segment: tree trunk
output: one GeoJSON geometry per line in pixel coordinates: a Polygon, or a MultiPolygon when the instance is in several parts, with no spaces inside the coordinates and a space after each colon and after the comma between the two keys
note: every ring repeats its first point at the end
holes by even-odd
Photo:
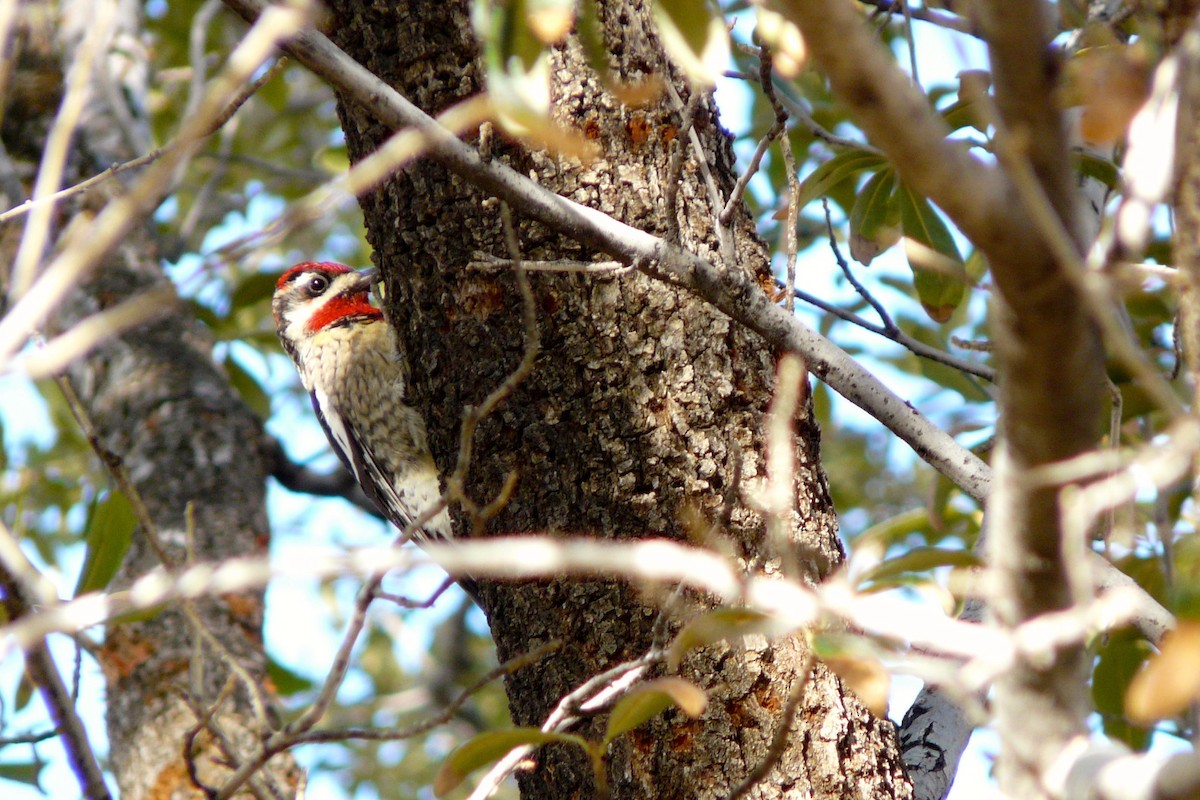
{"type": "MultiPolygon", "coordinates": [[[[467,492],[479,504],[493,500],[512,471],[519,479],[511,502],[486,526],[489,534],[532,532],[625,539],[647,536],[686,539],[688,517],[730,521],[723,531],[747,563],[764,547],[763,519],[744,502],[747,488],[764,477],[763,419],[772,393],[774,359],[761,340],[691,295],[634,271],[615,276],[540,273],[532,278],[543,349],[533,372],[477,432],[467,492]]],[[[412,368],[411,399],[428,420],[432,450],[445,475],[454,469],[462,411],[500,384],[523,356],[521,299],[510,276],[468,269],[479,253],[507,257],[498,204],[434,163],[423,160],[362,198],[370,240],[387,283],[388,310],[412,368]]],[[[710,692],[708,712],[694,723],[671,713],[617,741],[609,753],[607,783],[617,798],[722,797],[764,759],[793,684],[804,677],[808,653],[802,636],[775,642],[705,648],[686,658],[682,673],[710,692]]],[[[667,230],[665,193],[671,149],[687,141],[682,108],[667,94],[643,108],[629,108],[607,93],[573,38],[555,53],[553,95],[556,121],[600,145],[600,158],[587,166],[503,140],[491,145],[493,154],[557,192],[659,235],[667,230]]],[[[516,723],[539,726],[559,698],[604,669],[641,655],[650,645],[658,607],[625,582],[549,581],[482,586],[491,626],[502,660],[558,638],[565,646],[543,663],[511,676],[506,687],[516,723]]],[[[465,2],[420,3],[342,0],[332,5],[331,35],[342,48],[427,111],[434,113],[482,89],[482,72],[465,2]]],[[[891,725],[874,717],[819,663],[811,672],[784,755],[752,797],[903,797],[909,795],[891,725]]],[[[797,480],[788,554],[812,581],[819,580],[842,560],[834,515],[819,462],[817,425],[806,412],[796,420],[797,480]]],[[[645,3],[600,3],[612,73],[631,84],[653,75],[673,83],[685,101],[691,92],[661,51],[645,3]]],[[[573,748],[545,748],[519,780],[525,798],[592,796],[596,791],[590,764],[573,748]]],[[[695,151],[688,145],[676,213],[683,245],[717,261],[713,207],[695,151]]],[[[695,127],[720,194],[727,198],[734,182],[732,153],[709,97],[702,100],[695,127]]],[[[523,258],[590,260],[595,253],[528,221],[518,224],[523,258]]],[[[739,211],[734,221],[737,268],[769,281],[768,256],[747,215],[739,211]]],[[[392,133],[344,101],[340,112],[353,159],[361,159],[392,133]]],[[[580,732],[594,739],[603,731],[602,719],[586,722],[580,732]]],[[[460,533],[472,530],[471,521],[460,512],[455,520],[460,533]]],[[[708,606],[693,597],[683,617],[708,606]]],[[[773,552],[766,569],[781,568],[773,552]]]]}
{"type": "MultiPolygon", "coordinates": [[[[269,540],[264,498],[268,470],[261,423],[240,400],[212,359],[210,342],[190,315],[178,313],[108,341],[71,366],[68,375],[97,434],[102,457],[126,471],[152,522],[153,532],[140,527],[113,588],[125,586],[162,563],[150,541],[153,535],[174,565],[264,554],[269,540]]],[[[109,624],[96,657],[107,679],[109,762],[123,799],[206,797],[189,774],[190,767],[201,782],[216,789],[243,756],[256,751],[257,733],[269,722],[254,713],[247,684],[233,677],[232,659],[260,692],[267,679],[262,639],[263,593],[249,592],[194,603],[195,620],[207,631],[203,636],[180,608],[170,607],[146,617],[109,624]],[[202,714],[212,714],[206,729],[198,720],[202,714]]],[[[90,2],[24,3],[16,30],[17,66],[4,114],[3,143],[28,193],[63,91],[62,80],[89,26],[90,2]]],[[[107,42],[89,75],[88,102],[68,156],[63,185],[71,185],[148,148],[146,124],[135,108],[116,108],[115,103],[145,96],[145,86],[123,83],[146,73],[125,63],[139,57],[140,4],[121,3],[116,38],[107,42]]],[[[149,219],[99,264],[51,320],[51,334],[146,290],[168,286],[149,219]]],[[[50,223],[52,242],[75,225],[84,229],[121,184],[114,181],[59,205],[50,223]]],[[[252,782],[273,787],[275,797],[293,796],[301,778],[290,756],[278,756],[252,782]]],[[[16,224],[3,230],[3,252],[12,254],[23,227],[16,224]]]]}

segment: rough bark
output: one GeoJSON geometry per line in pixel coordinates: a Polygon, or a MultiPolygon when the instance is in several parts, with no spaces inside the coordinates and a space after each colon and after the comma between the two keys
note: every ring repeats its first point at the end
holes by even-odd
{"type": "MultiPolygon", "coordinates": [[[[689,508],[716,520],[729,496],[735,504],[727,534],[747,559],[762,545],[762,520],[743,503],[733,482],[739,460],[743,483],[763,478],[762,419],[770,397],[774,358],[760,340],[684,292],[631,272],[622,276],[538,275],[534,283],[543,350],[533,373],[478,431],[468,490],[480,503],[491,500],[513,469],[520,475],[514,498],[488,526],[488,533],[540,531],[622,538],[652,535],[683,538],[689,508]]],[[[412,399],[427,417],[434,456],[446,473],[454,467],[461,411],[499,384],[522,356],[521,302],[510,278],[466,270],[478,252],[506,257],[497,205],[435,163],[421,162],[362,199],[371,243],[387,281],[389,309],[412,367],[412,399]]],[[[607,765],[614,797],[721,797],[761,760],[806,653],[799,640],[737,648],[710,648],[688,659],[683,672],[712,692],[709,710],[697,723],[669,715],[617,742],[607,765]]],[[[665,97],[642,109],[625,108],[604,90],[572,42],[556,52],[553,93],[556,120],[599,144],[602,156],[587,167],[501,140],[492,152],[554,190],[656,234],[666,231],[664,191],[672,142],[679,139],[682,110],[665,97]]],[[[482,587],[501,659],[560,638],[566,646],[545,663],[512,676],[506,686],[516,723],[538,725],[561,696],[604,668],[640,655],[648,647],[656,609],[627,584],[597,581],[550,582],[482,587]]],[[[479,90],[482,79],[465,3],[333,2],[329,32],[340,46],[423,108],[435,112],[479,90]]],[[[908,794],[890,724],[877,720],[822,667],[817,667],[800,706],[788,750],[755,796],[888,797],[908,794]]],[[[818,580],[842,558],[820,464],[817,427],[808,416],[797,420],[799,472],[790,546],[810,579],[818,580]]],[[[649,75],[678,81],[658,46],[642,3],[602,3],[610,65],[621,79],[635,83],[649,75]]],[[[525,797],[591,796],[595,789],[589,765],[577,752],[556,747],[539,753],[536,767],[518,776],[525,797]]],[[[680,185],[678,216],[684,245],[716,260],[711,210],[695,154],[689,154],[680,185]]],[[[696,123],[707,160],[724,194],[733,186],[729,142],[707,100],[696,123]]],[[[525,257],[590,259],[592,253],[531,223],[519,225],[525,257]]],[[[360,159],[392,132],[345,103],[340,110],[352,156],[360,159]]],[[[767,255],[744,214],[736,223],[738,268],[767,278],[767,255]]],[[[582,728],[586,736],[603,730],[598,719],[582,728]]]]}
{"type": "MultiPolygon", "coordinates": [[[[192,321],[182,316],[145,326],[109,343],[71,369],[70,377],[96,426],[104,448],[121,460],[146,504],[158,537],[176,564],[186,563],[189,548],[197,560],[210,561],[266,553],[269,537],[264,501],[268,463],[260,450],[261,424],[237,397],[211,358],[211,344],[192,321]]],[[[256,590],[195,603],[194,612],[221,649],[213,649],[179,608],[166,608],[148,620],[111,625],[97,656],[107,679],[107,722],[112,766],[124,798],[206,796],[191,784],[183,754],[199,713],[207,713],[230,686],[233,695],[217,704],[213,720],[225,743],[204,732],[194,740],[192,754],[201,782],[218,789],[229,768],[254,752],[256,736],[269,721],[255,718],[246,686],[232,677],[231,658],[261,687],[266,684],[266,658],[262,644],[263,594],[256,590]]],[[[147,237],[130,240],[74,297],[55,324],[69,324],[115,300],[166,282],[147,237]]],[[[140,528],[113,588],[119,588],[162,563],[140,528]]],[[[263,777],[289,795],[296,790],[298,775],[289,757],[280,757],[263,777]]]]}
{"type": "MultiPolygon", "coordinates": [[[[187,314],[176,314],[104,344],[71,367],[67,375],[97,431],[102,457],[124,468],[149,513],[154,531],[136,530],[130,552],[112,588],[120,588],[161,563],[149,541],[153,532],[174,564],[264,553],[269,539],[264,499],[268,463],[260,421],[245,407],[211,357],[211,343],[187,314]]],[[[267,721],[255,717],[245,685],[230,680],[232,657],[259,687],[265,684],[266,662],[261,636],[263,597],[259,591],[194,603],[195,616],[207,631],[205,644],[180,608],[166,608],[146,618],[110,624],[96,656],[107,679],[109,761],[123,799],[205,797],[188,775],[187,745],[199,780],[213,787],[253,750],[253,738],[267,721]],[[210,712],[217,737],[206,730],[191,738],[200,713],[210,712]]],[[[7,95],[1,138],[27,194],[63,89],[61,80],[89,20],[88,3],[26,3],[17,30],[18,60],[12,84],[22,90],[7,95]]],[[[122,83],[145,73],[140,69],[118,70],[137,57],[140,3],[122,3],[116,38],[107,44],[90,77],[89,100],[69,154],[65,183],[71,184],[135,155],[149,138],[135,108],[117,108],[124,87],[130,99],[144,96],[145,86],[122,83]]],[[[104,260],[53,317],[50,334],[145,290],[170,284],[160,264],[149,220],[104,260]]],[[[87,227],[94,213],[121,185],[112,183],[60,205],[52,222],[53,239],[72,226],[87,227]]],[[[300,776],[289,756],[281,756],[256,780],[274,785],[277,797],[294,795],[300,776]]],[[[5,252],[15,245],[20,225],[3,230],[5,252]]]]}
{"type": "Polygon", "coordinates": [[[1200,30],[1193,26],[1190,34],[1181,44],[1181,93],[1176,146],[1176,185],[1175,202],[1176,226],[1173,244],[1175,261],[1180,271],[1179,337],[1193,385],[1193,409],[1200,398],[1200,83],[1192,72],[1200,61],[1200,30]]]}

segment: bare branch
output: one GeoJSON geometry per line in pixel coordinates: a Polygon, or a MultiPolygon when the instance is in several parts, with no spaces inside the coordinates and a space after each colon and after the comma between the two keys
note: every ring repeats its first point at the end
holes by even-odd
{"type": "MultiPolygon", "coordinates": [[[[540,727],[543,732],[564,731],[579,721],[581,711],[594,711],[614,702],[631,689],[649,667],[663,660],[666,654],[661,649],[652,649],[638,659],[620,664],[589,679],[562,698],[540,727]]],[[[534,748],[528,745],[523,745],[512,750],[495,765],[480,781],[473,792],[469,795],[468,800],[486,800],[504,780],[534,748]]]]}
{"type": "MultiPolygon", "coordinates": [[[[974,25],[968,18],[936,9],[921,7],[912,7],[908,2],[904,2],[904,14],[906,18],[919,20],[944,28],[973,36],[980,36],[974,25]]],[[[896,13],[897,0],[857,0],[862,4],[876,9],[881,12],[892,14],[896,13]]]]}
{"type": "Polygon", "coordinates": [[[32,744],[40,743],[56,737],[60,734],[57,729],[51,729],[49,730],[40,732],[23,734],[7,737],[0,737],[0,748],[6,747],[11,745],[32,744]]]}
{"type": "Polygon", "coordinates": [[[124,195],[109,203],[91,224],[76,226],[74,235],[67,236],[62,249],[29,290],[13,306],[0,323],[0,365],[6,364],[34,330],[41,326],[50,312],[59,307],[67,293],[80,284],[84,275],[142,220],[142,214],[161,198],[175,168],[197,149],[210,125],[227,112],[230,102],[251,83],[251,75],[269,57],[277,41],[303,24],[305,15],[295,9],[274,6],[264,12],[263,19],[251,29],[229,58],[225,69],[215,80],[198,114],[184,122],[179,134],[180,146],[163,154],[124,195]]]}
{"type": "MultiPolygon", "coordinates": [[[[37,639],[24,646],[26,670],[39,689],[55,727],[55,732],[62,737],[68,761],[78,780],[82,795],[88,800],[107,800],[111,798],[85,728],[77,712],[71,692],[64,682],[44,639],[37,639]]],[[[34,613],[31,602],[22,585],[5,566],[0,566],[0,594],[9,621],[27,618],[34,613]]]]}
{"type": "Polygon", "coordinates": [[[481,254],[480,260],[469,263],[468,268],[484,270],[492,270],[513,269],[519,262],[527,272],[566,272],[619,275],[632,270],[632,266],[616,261],[598,261],[586,262],[570,260],[530,261],[520,261],[495,257],[488,254],[481,254]]]}
{"type": "Polygon", "coordinates": [[[10,364],[8,369],[23,373],[33,381],[60,374],[75,360],[82,358],[109,339],[119,336],[134,328],[178,311],[178,297],[172,287],[160,287],[126,299],[115,306],[103,310],[74,324],[70,329],[10,364]]]}
{"type": "Polygon", "coordinates": [[[280,442],[275,437],[266,437],[265,441],[269,451],[271,474],[283,486],[292,491],[321,496],[332,496],[341,497],[362,510],[380,519],[386,519],[375,504],[367,497],[350,472],[340,467],[331,474],[319,473],[291,460],[280,442]]]}
{"type": "Polygon", "coordinates": [[[378,729],[349,728],[341,729],[332,728],[305,732],[294,737],[291,746],[310,743],[343,741],[351,739],[378,741],[392,741],[410,738],[427,732],[448,722],[470,698],[486,686],[500,678],[510,675],[521,669],[532,666],[550,654],[560,649],[563,643],[552,641],[529,652],[514,657],[490,670],[482,677],[462,692],[437,715],[421,722],[404,728],[378,729]]]}
{"type": "MultiPolygon", "coordinates": [[[[91,3],[91,15],[64,81],[62,100],[47,137],[32,196],[36,201],[58,190],[65,170],[71,141],[89,96],[87,89],[94,63],[114,32],[117,6],[112,3],[91,3]]],[[[33,283],[37,268],[51,239],[51,206],[42,206],[37,209],[24,229],[11,272],[10,302],[26,294],[33,283]]]]}
{"type": "MultiPolygon", "coordinates": [[[[177,137],[167,144],[132,160],[113,165],[108,169],[77,184],[41,198],[31,199],[0,214],[0,224],[45,206],[51,206],[77,194],[85,193],[99,184],[124,173],[152,163],[186,142],[182,137],[177,137]]],[[[269,70],[243,88],[224,111],[217,116],[207,131],[201,134],[201,139],[214,133],[260,88],[281,71],[286,62],[285,57],[276,61],[269,70]]],[[[239,156],[243,160],[249,157],[239,156]]]]}
{"type": "MultiPolygon", "coordinates": [[[[477,185],[520,207],[525,215],[631,263],[655,264],[672,280],[687,286],[732,318],[756,331],[773,347],[802,354],[811,371],[852,402],[868,411],[927,461],[978,500],[986,497],[991,471],[983,462],[918,414],[845,353],[774,304],[750,278],[737,270],[719,270],[713,265],[662,240],[558,196],[499,163],[486,160],[319,34],[305,30],[284,47],[297,59],[359,103],[384,124],[400,127],[410,124],[426,137],[429,154],[477,185]]],[[[945,126],[898,72],[899,85],[875,86],[874,78],[857,64],[843,65],[866,94],[858,96],[880,132],[888,132],[887,140],[929,170],[917,190],[927,185],[965,209],[960,226],[978,233],[978,241],[999,248],[1015,246],[1007,231],[1007,214],[992,213],[992,208],[1006,208],[1006,191],[1000,177],[944,139],[945,126]],[[898,130],[875,105],[914,124],[898,130]]],[[[859,32],[861,22],[851,6],[825,1],[810,3],[816,10],[815,26],[836,30],[835,20],[840,20],[849,39],[825,40],[826,47],[840,49],[846,58],[876,66],[889,82],[895,66],[877,54],[878,44],[859,32]]],[[[227,6],[252,20],[264,6],[261,0],[225,0],[227,6]]],[[[1115,570],[1105,563],[1101,571],[1115,570]]],[[[1157,606],[1147,594],[1145,602],[1157,606]]]]}
{"type": "MultiPolygon", "coordinates": [[[[871,323],[855,313],[845,310],[816,296],[797,288],[792,291],[795,297],[838,318],[898,343],[918,356],[938,362],[991,382],[995,382],[995,371],[989,367],[971,362],[930,346],[919,340],[912,338],[899,329],[889,330],[885,327],[871,323]]],[[[776,281],[780,287],[786,289],[782,281],[776,281]]]]}
{"type": "Polygon", "coordinates": [[[677,134],[672,143],[673,150],[668,164],[666,181],[664,189],[664,202],[666,207],[667,241],[678,244],[680,240],[678,217],[678,190],[688,148],[686,142],[694,124],[696,115],[704,94],[694,90],[683,110],[681,125],[677,134]]]}

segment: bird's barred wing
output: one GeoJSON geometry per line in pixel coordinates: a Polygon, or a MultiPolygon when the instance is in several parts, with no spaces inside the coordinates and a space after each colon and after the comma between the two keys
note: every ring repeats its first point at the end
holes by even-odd
{"type": "Polygon", "coordinates": [[[315,388],[310,394],[310,401],[323,431],[343,465],[350,471],[360,485],[363,485],[362,475],[356,463],[353,454],[358,445],[351,437],[340,419],[336,416],[327,419],[324,409],[328,403],[328,399],[323,392],[315,388]]]}
{"type": "MultiPolygon", "coordinates": [[[[361,437],[351,424],[341,415],[324,413],[324,408],[330,408],[328,397],[318,388],[311,393],[313,407],[327,437],[342,461],[352,473],[366,495],[395,526],[403,530],[439,501],[441,496],[440,479],[432,463],[415,462],[407,467],[402,474],[389,474],[370,450],[363,446],[361,437]]],[[[410,534],[417,541],[434,538],[450,538],[451,533],[448,513],[444,508],[410,534]]]]}

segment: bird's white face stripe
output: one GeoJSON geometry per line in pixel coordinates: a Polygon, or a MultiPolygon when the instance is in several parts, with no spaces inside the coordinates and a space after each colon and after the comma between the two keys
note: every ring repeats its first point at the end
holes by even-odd
{"type": "MultiPolygon", "coordinates": [[[[301,341],[306,333],[308,322],[323,309],[326,304],[340,295],[346,284],[354,283],[359,280],[358,274],[351,272],[336,276],[324,292],[303,302],[293,302],[284,310],[285,333],[293,341],[301,341]]],[[[328,278],[328,273],[313,270],[302,273],[293,280],[293,291],[300,291],[300,287],[304,286],[311,277],[319,275],[328,278]]]]}

